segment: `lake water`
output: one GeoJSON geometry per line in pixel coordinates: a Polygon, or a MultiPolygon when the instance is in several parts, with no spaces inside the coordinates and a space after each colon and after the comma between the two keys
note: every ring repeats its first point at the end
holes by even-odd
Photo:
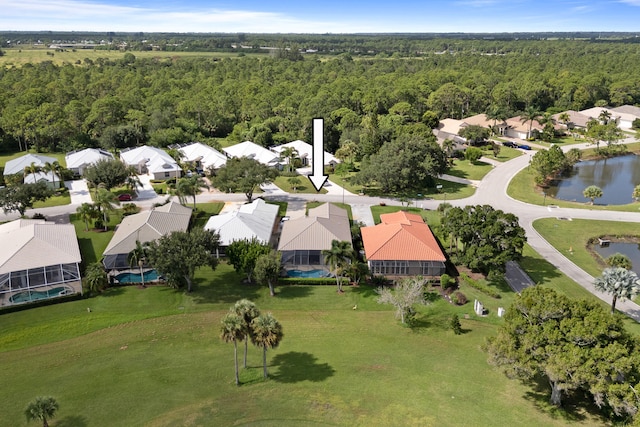
{"type": "Polygon", "coordinates": [[[628,155],[613,158],[596,160],[582,161],[575,165],[570,175],[557,181],[557,185],[549,187],[546,191],[547,195],[558,199],[581,202],[590,201],[582,195],[584,188],[594,184],[603,190],[603,197],[595,199],[595,204],[610,205],[619,205],[631,203],[633,200],[631,196],[636,185],[640,185],[640,156],[632,155],[628,155]]]}
{"type": "Polygon", "coordinates": [[[608,246],[602,246],[595,244],[593,248],[604,260],[611,255],[618,253],[625,255],[632,261],[632,271],[633,271],[640,275],[640,249],[638,244],[634,243],[617,243],[613,242],[608,246]]]}

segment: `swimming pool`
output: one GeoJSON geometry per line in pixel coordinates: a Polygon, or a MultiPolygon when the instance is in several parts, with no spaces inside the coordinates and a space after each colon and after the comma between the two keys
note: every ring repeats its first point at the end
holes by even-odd
{"type": "Polygon", "coordinates": [[[320,278],[329,277],[329,273],[324,270],[320,269],[311,270],[305,271],[295,269],[291,270],[287,270],[287,277],[312,278],[320,278]]]}
{"type": "MultiPolygon", "coordinates": [[[[142,282],[140,273],[127,272],[125,273],[121,273],[115,276],[115,278],[119,283],[123,284],[136,283],[140,283],[142,282]]],[[[150,282],[156,280],[160,277],[155,269],[144,271],[143,275],[145,283],[150,282]]]]}
{"type": "Polygon", "coordinates": [[[15,294],[10,297],[10,302],[15,303],[20,303],[33,301],[50,298],[54,297],[67,295],[73,293],[64,287],[57,287],[46,291],[23,291],[15,294]]]}

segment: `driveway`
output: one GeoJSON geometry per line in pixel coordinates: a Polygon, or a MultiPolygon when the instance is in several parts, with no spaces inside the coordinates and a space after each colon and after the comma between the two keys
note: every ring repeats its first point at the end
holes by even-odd
{"type": "Polygon", "coordinates": [[[80,205],[84,203],[94,203],[90,195],[87,183],[84,179],[81,180],[65,181],[65,185],[69,190],[71,201],[71,205],[80,205]]]}

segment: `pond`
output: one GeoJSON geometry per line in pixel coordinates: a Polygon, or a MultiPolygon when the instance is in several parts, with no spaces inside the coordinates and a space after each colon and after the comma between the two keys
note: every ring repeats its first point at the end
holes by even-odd
{"type": "Polygon", "coordinates": [[[619,253],[627,256],[632,261],[632,271],[633,271],[640,275],[640,244],[636,243],[630,243],[612,242],[607,246],[601,246],[597,244],[593,245],[593,249],[604,259],[616,253],[619,253]]]}
{"type": "Polygon", "coordinates": [[[582,161],[576,164],[569,176],[559,179],[555,185],[546,189],[546,195],[563,200],[582,202],[590,201],[582,195],[584,188],[594,184],[603,190],[603,197],[596,199],[594,204],[611,205],[621,205],[633,202],[631,195],[636,185],[640,185],[640,156],[632,155],[623,156],[605,159],[582,161]]]}

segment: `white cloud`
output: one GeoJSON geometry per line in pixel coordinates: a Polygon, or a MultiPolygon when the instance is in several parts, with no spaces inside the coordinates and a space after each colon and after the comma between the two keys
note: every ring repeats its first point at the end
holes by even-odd
{"type": "Polygon", "coordinates": [[[0,18],[0,27],[4,30],[98,31],[193,32],[300,32],[313,33],[353,31],[372,31],[368,26],[349,26],[345,23],[314,21],[305,20],[279,13],[242,10],[222,10],[218,9],[173,11],[150,8],[119,6],[75,0],[56,0],[52,1],[26,0],[0,0],[0,8],[3,12],[0,18]]]}

